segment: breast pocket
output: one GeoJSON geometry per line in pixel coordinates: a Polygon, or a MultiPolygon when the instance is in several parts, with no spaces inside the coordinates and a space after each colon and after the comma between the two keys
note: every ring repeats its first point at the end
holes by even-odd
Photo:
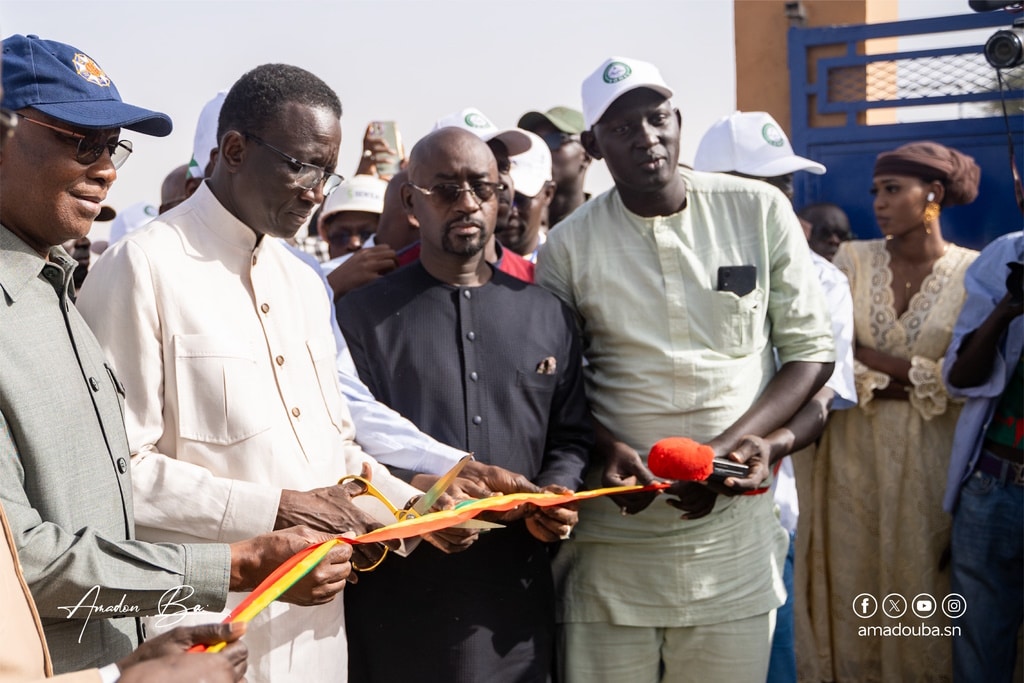
{"type": "Polygon", "coordinates": [[[713,299],[713,314],[715,325],[713,331],[717,343],[716,348],[723,353],[734,356],[749,355],[761,346],[765,316],[764,290],[760,288],[756,289],[741,297],[732,292],[716,291],[711,292],[713,299]]]}
{"type": "Polygon", "coordinates": [[[307,341],[306,346],[312,363],[314,367],[319,388],[331,422],[340,433],[346,429],[346,422],[350,416],[340,393],[340,387],[337,376],[337,355],[335,345],[327,340],[320,338],[315,338],[307,341]]]}
{"type": "Polygon", "coordinates": [[[230,445],[251,437],[269,429],[267,397],[261,388],[259,367],[252,346],[232,339],[202,335],[179,335],[174,337],[175,372],[178,403],[178,433],[181,438],[221,445],[230,445]]]}
{"type": "Polygon", "coordinates": [[[517,371],[517,379],[516,384],[532,404],[539,408],[544,408],[550,405],[556,388],[559,375],[555,373],[547,374],[532,372],[517,371]]]}

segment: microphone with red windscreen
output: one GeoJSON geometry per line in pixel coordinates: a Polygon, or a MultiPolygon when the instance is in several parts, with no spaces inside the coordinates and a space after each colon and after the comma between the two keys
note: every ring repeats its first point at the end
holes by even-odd
{"type": "Polygon", "coordinates": [[[728,477],[746,478],[750,469],[747,465],[714,457],[713,448],[685,437],[668,437],[660,440],[653,445],[648,456],[648,466],[652,473],[661,478],[682,481],[703,481],[708,480],[721,482],[728,477]]]}

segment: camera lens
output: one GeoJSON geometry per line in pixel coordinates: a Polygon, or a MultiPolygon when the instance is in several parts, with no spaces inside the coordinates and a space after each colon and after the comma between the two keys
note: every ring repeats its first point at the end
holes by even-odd
{"type": "Polygon", "coordinates": [[[986,43],[984,51],[986,59],[991,66],[998,69],[1005,69],[1015,67],[1024,63],[1024,44],[1021,39],[1020,30],[1003,30],[998,31],[991,36],[986,43]]]}

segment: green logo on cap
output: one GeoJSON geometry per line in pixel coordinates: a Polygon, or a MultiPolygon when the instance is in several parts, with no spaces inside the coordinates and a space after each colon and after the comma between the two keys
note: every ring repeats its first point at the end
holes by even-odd
{"type": "Polygon", "coordinates": [[[781,131],[772,123],[768,123],[763,126],[761,133],[763,137],[768,144],[775,147],[781,147],[784,145],[785,137],[781,131]]]}
{"type": "Polygon", "coordinates": [[[612,84],[621,81],[627,78],[631,75],[631,69],[627,64],[617,61],[609,64],[604,71],[603,76],[604,83],[612,84]]]}
{"type": "Polygon", "coordinates": [[[478,113],[474,112],[465,116],[465,123],[472,128],[486,128],[490,127],[486,118],[478,113]]]}

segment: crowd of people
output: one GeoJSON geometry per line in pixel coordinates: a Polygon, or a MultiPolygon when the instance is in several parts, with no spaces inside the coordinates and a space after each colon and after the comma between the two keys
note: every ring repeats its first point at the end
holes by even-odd
{"type": "Polygon", "coordinates": [[[793,174],[828,169],[795,153],[779,124],[766,112],[735,112],[705,131],[692,167],[679,162],[682,123],[673,90],[653,63],[610,57],[582,80],[580,106],[525,112],[515,128],[501,128],[471,105],[445,115],[406,153],[379,125],[367,126],[355,176],[340,175],[341,100],[315,73],[282,63],[256,66],[203,107],[190,161],[167,174],[159,207],[127,207],[105,250],[86,239],[94,222],[114,218],[102,202],[133,147],[122,131],[166,137],[173,123],[158,111],[123,102],[109,75],[81,48],[20,34],[3,40],[0,189],[0,517],[3,527],[0,680],[149,681],[459,681],[463,683],[1013,681],[1024,607],[1024,291],[1024,232],[1008,233],[978,254],[942,237],[942,209],[976,200],[981,171],[970,157],[935,142],[912,142],[877,156],[871,185],[880,240],[856,240],[842,208],[825,202],[794,208],[793,174]],[[334,546],[312,571],[247,624],[217,624],[281,564],[309,545],[390,525],[455,467],[463,468],[429,509],[500,494],[562,494],[606,487],[658,484],[641,491],[546,507],[529,504],[401,541],[334,546]],[[885,637],[859,600],[896,594],[959,595],[967,610],[921,617],[940,637],[885,637]],[[731,475],[668,481],[650,471],[646,453],[666,436],[704,443],[731,475]],[[605,161],[615,187],[593,198],[583,188],[594,159],[605,161]],[[219,654],[189,653],[194,646],[223,644],[219,654]]]}

